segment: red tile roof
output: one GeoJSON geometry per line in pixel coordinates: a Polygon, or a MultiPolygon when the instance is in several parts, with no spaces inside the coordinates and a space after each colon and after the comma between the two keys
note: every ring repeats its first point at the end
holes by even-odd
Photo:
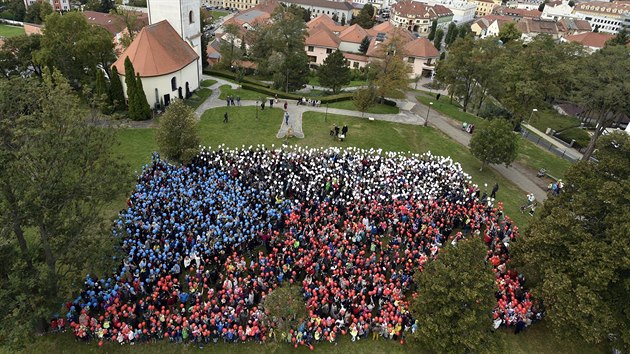
{"type": "Polygon", "coordinates": [[[185,42],[173,28],[167,20],[162,21],[145,27],[139,32],[134,40],[113,65],[116,67],[121,75],[125,74],[124,62],[126,57],[129,57],[133,64],[136,72],[142,77],[148,77],[159,76],[171,73],[180,70],[188,65],[198,59],[198,56],[188,43],[185,42]]]}
{"type": "Polygon", "coordinates": [[[320,25],[308,31],[308,34],[305,40],[305,45],[310,46],[314,46],[332,48],[338,48],[339,44],[341,41],[330,29],[323,24],[320,25]]]}
{"type": "Polygon", "coordinates": [[[411,57],[432,58],[439,58],[440,54],[433,44],[426,38],[423,37],[407,42],[404,46],[407,56],[411,57]]]}
{"type": "Polygon", "coordinates": [[[324,25],[332,31],[338,33],[343,31],[349,27],[345,26],[342,26],[335,23],[330,17],[325,14],[321,14],[307,23],[307,27],[310,29],[314,28],[320,25],[324,25]]]}
{"type": "Polygon", "coordinates": [[[367,56],[358,54],[350,53],[343,53],[343,55],[346,59],[355,61],[364,62],[368,62],[369,58],[367,56]]]}
{"type": "Polygon", "coordinates": [[[364,38],[368,36],[368,32],[360,26],[358,24],[354,24],[339,34],[339,38],[344,42],[361,43],[364,38]]]}
{"type": "Polygon", "coordinates": [[[585,46],[599,48],[603,48],[606,42],[612,38],[614,38],[614,35],[605,33],[586,32],[588,33],[583,33],[564,37],[566,41],[575,42],[585,46]]]}

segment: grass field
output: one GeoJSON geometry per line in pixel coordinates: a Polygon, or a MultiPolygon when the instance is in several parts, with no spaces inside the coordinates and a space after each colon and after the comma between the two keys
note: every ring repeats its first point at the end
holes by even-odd
{"type": "MultiPolygon", "coordinates": [[[[353,80],[347,85],[343,87],[351,87],[362,86],[366,84],[366,81],[362,80],[353,80]]],[[[309,79],[308,85],[319,86],[320,86],[319,76],[310,76],[309,79]]]]}
{"type": "Polygon", "coordinates": [[[219,98],[225,100],[229,94],[235,98],[240,95],[241,100],[254,100],[259,99],[267,95],[261,93],[249,90],[239,88],[234,90],[230,85],[223,85],[219,88],[221,92],[219,98]]]}
{"type": "MultiPolygon", "coordinates": [[[[98,347],[96,342],[85,343],[76,341],[72,335],[68,333],[53,334],[38,338],[25,349],[23,353],[45,353],[49,354],[66,353],[104,353],[121,354],[126,353],[143,354],[200,353],[217,354],[221,353],[240,354],[252,353],[295,354],[312,353],[307,347],[300,346],[296,349],[292,346],[285,343],[274,342],[262,344],[250,343],[228,344],[223,343],[207,345],[202,349],[193,345],[174,344],[163,341],[157,343],[121,346],[112,342],[105,342],[102,348],[98,347]]],[[[555,339],[543,321],[532,326],[520,335],[514,335],[512,331],[498,330],[496,334],[500,349],[497,353],[524,354],[556,354],[560,353],[583,354],[602,354],[607,352],[606,345],[594,346],[573,340],[559,340],[555,339]]],[[[346,335],[340,338],[336,344],[324,343],[317,343],[313,352],[331,354],[383,354],[421,354],[430,353],[409,339],[403,346],[398,341],[384,340],[375,341],[363,339],[353,343],[346,335]]]]}
{"type": "MultiPolygon", "coordinates": [[[[551,175],[561,178],[572,163],[549,152],[543,149],[526,139],[521,139],[520,149],[516,161],[525,166],[537,171],[542,168],[548,170],[551,175]]],[[[478,127],[484,126],[488,121],[475,115],[462,111],[460,107],[454,102],[451,104],[448,97],[442,97],[440,101],[435,100],[435,96],[431,95],[427,92],[423,92],[421,95],[417,96],[418,101],[426,105],[433,101],[433,109],[460,122],[465,122],[474,124],[478,127]]]]}
{"type": "Polygon", "coordinates": [[[225,11],[212,10],[211,12],[210,10],[210,14],[214,20],[216,20],[222,17],[228,16],[229,12],[225,11]]]}
{"type": "MultiPolygon", "coordinates": [[[[356,146],[364,148],[378,147],[387,150],[420,152],[431,151],[436,154],[449,155],[462,164],[464,170],[472,175],[477,184],[498,182],[501,187],[497,199],[505,201],[508,214],[512,215],[519,226],[526,225],[529,218],[516,210],[523,198],[522,191],[491,169],[479,172],[479,162],[464,148],[439,132],[429,128],[329,114],[327,120],[322,112],[306,112],[303,118],[304,139],[289,139],[290,144],[315,147],[324,146],[356,146]],[[348,124],[349,132],[346,142],[340,142],[331,138],[328,133],[332,123],[348,124]]],[[[276,108],[259,111],[259,120],[255,119],[255,107],[222,107],[206,111],[202,117],[198,129],[202,144],[215,147],[223,143],[232,147],[237,147],[261,144],[278,146],[283,142],[274,136],[282,123],[282,110],[276,108]],[[224,112],[228,112],[230,119],[228,124],[222,123],[224,112]]],[[[253,343],[208,345],[203,350],[191,345],[178,345],[164,342],[131,346],[120,346],[108,341],[102,349],[94,342],[87,344],[75,340],[70,333],[49,335],[38,338],[28,345],[23,353],[154,353],[158,354],[175,353],[276,353],[281,354],[311,352],[303,346],[296,349],[289,345],[276,343],[258,344],[253,343]]],[[[556,340],[544,322],[534,325],[518,336],[502,329],[495,334],[501,346],[500,353],[577,353],[606,353],[605,346],[591,346],[576,340],[556,340]]],[[[133,171],[139,172],[144,164],[150,161],[151,154],[156,148],[153,129],[121,129],[118,133],[120,144],[114,149],[130,166],[133,171]]],[[[421,347],[410,341],[403,345],[395,341],[381,341],[362,340],[352,343],[347,336],[340,339],[337,345],[322,343],[315,345],[315,352],[337,354],[391,353],[396,354],[427,353],[421,347]]],[[[120,200],[120,208],[124,207],[124,200],[120,200]]]]}
{"type": "Polygon", "coordinates": [[[184,101],[186,104],[194,109],[198,108],[212,93],[212,90],[203,87],[199,89],[188,99],[184,101]]]}
{"type": "Polygon", "coordinates": [[[5,37],[7,38],[17,36],[24,34],[25,34],[24,29],[23,27],[0,24],[0,37],[5,37]]]}
{"type": "Polygon", "coordinates": [[[217,83],[217,80],[209,79],[205,79],[207,80],[202,80],[200,84],[203,87],[209,87],[217,83]]]}
{"type": "MultiPolygon", "coordinates": [[[[383,104],[375,104],[368,109],[366,113],[383,114],[398,114],[400,110],[395,106],[391,106],[383,104]]],[[[328,106],[330,108],[334,108],[358,111],[358,108],[354,105],[353,101],[343,101],[341,102],[330,103],[328,106]]]]}

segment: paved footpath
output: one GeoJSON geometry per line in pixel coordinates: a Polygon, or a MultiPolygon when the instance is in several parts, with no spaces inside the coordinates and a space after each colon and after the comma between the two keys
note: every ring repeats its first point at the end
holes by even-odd
{"type": "MultiPolygon", "coordinates": [[[[366,115],[377,120],[417,125],[423,125],[429,107],[417,102],[414,92],[408,92],[405,100],[397,100],[401,112],[397,114],[372,114],[366,113],[366,115]]],[[[503,165],[491,165],[489,166],[525,191],[534,193],[537,200],[541,201],[547,198],[546,192],[529,176],[521,171],[524,169],[513,166],[507,167],[503,165]]],[[[298,106],[294,100],[288,100],[289,125],[286,125],[283,117],[276,137],[285,138],[290,126],[295,137],[304,138],[302,126],[302,114],[307,111],[326,112],[326,107],[298,106]]],[[[465,146],[469,145],[471,136],[460,129],[460,123],[434,110],[430,110],[429,119],[429,125],[441,131],[460,144],[465,146]]],[[[196,113],[199,118],[208,109],[227,106],[225,100],[219,99],[220,92],[219,87],[226,84],[238,89],[239,85],[219,78],[204,75],[202,79],[212,79],[218,82],[208,88],[212,89],[211,95],[197,108],[196,113]]],[[[332,108],[328,108],[327,113],[351,116],[362,117],[361,113],[356,111],[332,108]]],[[[257,101],[241,100],[241,106],[254,106],[257,101]]],[[[280,99],[278,103],[279,107],[283,105],[285,100],[280,99]]]]}

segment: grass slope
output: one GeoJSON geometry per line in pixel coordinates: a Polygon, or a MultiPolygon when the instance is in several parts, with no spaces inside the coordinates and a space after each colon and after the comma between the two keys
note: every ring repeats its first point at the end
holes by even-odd
{"type": "Polygon", "coordinates": [[[0,37],[5,37],[7,38],[21,35],[25,34],[24,28],[22,27],[0,24],[0,37]]]}
{"type": "MultiPolygon", "coordinates": [[[[375,104],[368,109],[366,113],[383,114],[399,114],[399,108],[395,106],[391,106],[383,104],[375,104]]],[[[358,111],[358,108],[354,105],[353,101],[344,101],[332,103],[327,106],[330,108],[334,108],[350,110],[354,111],[358,111]]]]}

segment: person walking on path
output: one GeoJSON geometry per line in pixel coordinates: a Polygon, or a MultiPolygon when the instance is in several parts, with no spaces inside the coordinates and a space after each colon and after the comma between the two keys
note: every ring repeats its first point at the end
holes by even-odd
{"type": "Polygon", "coordinates": [[[288,107],[288,103],[286,100],[284,103],[284,110],[286,111],[288,107]]]}
{"type": "Polygon", "coordinates": [[[342,128],[342,133],[344,136],[344,137],[346,136],[348,131],[348,127],[347,124],[343,124],[345,125],[342,128]]]}
{"type": "Polygon", "coordinates": [[[285,112],[284,116],[285,118],[285,124],[288,125],[289,123],[289,116],[288,112],[285,112]]]}
{"type": "Polygon", "coordinates": [[[499,187],[498,183],[495,183],[495,184],[492,189],[492,191],[490,197],[492,198],[496,198],[496,193],[499,189],[499,187]]]}
{"type": "Polygon", "coordinates": [[[273,98],[270,98],[269,101],[270,108],[273,108],[274,101],[273,98]]]}
{"type": "Polygon", "coordinates": [[[261,108],[261,110],[264,110],[265,106],[265,99],[262,99],[261,108]]]}
{"type": "Polygon", "coordinates": [[[228,114],[226,111],[224,114],[224,118],[223,123],[228,123],[228,114]]]}
{"type": "Polygon", "coordinates": [[[240,96],[237,96],[236,99],[237,105],[240,106],[241,106],[241,102],[240,104],[241,99],[240,96]]]}

